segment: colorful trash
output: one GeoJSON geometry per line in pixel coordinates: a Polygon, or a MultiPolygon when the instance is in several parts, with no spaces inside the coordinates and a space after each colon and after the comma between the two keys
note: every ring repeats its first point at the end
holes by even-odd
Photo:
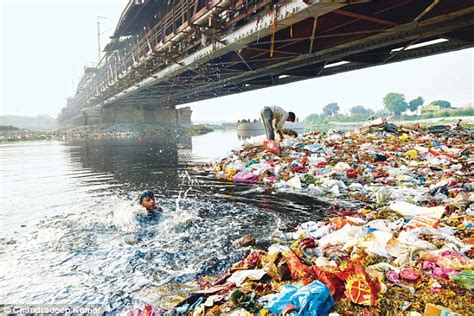
{"type": "Polygon", "coordinates": [[[220,314],[259,315],[278,314],[307,315],[336,314],[400,314],[441,312],[473,315],[474,225],[474,156],[474,135],[468,130],[445,130],[432,133],[428,130],[412,130],[382,121],[351,133],[309,133],[281,144],[278,150],[273,151],[273,145],[248,142],[215,164],[212,169],[219,178],[248,183],[278,192],[282,190],[317,196],[334,205],[323,219],[308,215],[307,222],[295,224],[295,229],[287,231],[276,230],[270,237],[275,243],[268,248],[256,250],[216,277],[214,282],[200,282],[202,289],[193,300],[177,305],[177,309],[186,306],[186,315],[199,314],[213,315],[220,314]],[[360,206],[351,208],[343,207],[337,202],[342,199],[360,206]]]}

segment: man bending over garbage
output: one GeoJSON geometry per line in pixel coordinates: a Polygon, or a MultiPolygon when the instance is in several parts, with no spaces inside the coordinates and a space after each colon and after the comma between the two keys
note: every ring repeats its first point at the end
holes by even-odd
{"type": "Polygon", "coordinates": [[[265,106],[261,111],[261,116],[265,127],[267,139],[273,141],[275,140],[275,134],[274,130],[276,130],[280,136],[280,140],[284,139],[283,131],[283,126],[286,121],[293,122],[295,121],[295,114],[292,112],[287,112],[282,108],[278,106],[265,106]]]}

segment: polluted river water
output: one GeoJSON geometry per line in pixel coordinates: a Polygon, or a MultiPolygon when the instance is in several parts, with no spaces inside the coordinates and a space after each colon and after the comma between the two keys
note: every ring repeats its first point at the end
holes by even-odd
{"type": "Polygon", "coordinates": [[[270,236],[277,227],[290,228],[293,223],[320,219],[328,207],[326,203],[311,197],[257,189],[249,185],[238,185],[217,179],[212,175],[196,171],[195,165],[223,155],[239,143],[237,131],[214,131],[206,135],[191,137],[183,144],[153,140],[127,139],[63,142],[55,141],[0,144],[1,194],[0,223],[0,301],[4,304],[47,304],[83,306],[96,306],[106,311],[123,311],[135,305],[150,302],[159,303],[165,294],[160,289],[224,270],[244,256],[246,251],[231,245],[235,240],[247,234],[253,235],[261,245],[268,244],[270,236]],[[148,220],[141,216],[137,202],[138,195],[145,189],[155,190],[159,205],[165,210],[159,219],[148,220]]]}

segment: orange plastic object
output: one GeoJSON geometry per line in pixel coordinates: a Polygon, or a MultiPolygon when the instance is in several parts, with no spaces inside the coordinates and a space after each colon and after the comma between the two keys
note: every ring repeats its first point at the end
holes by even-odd
{"type": "Polygon", "coordinates": [[[300,261],[297,255],[293,251],[289,250],[282,254],[285,261],[290,271],[292,279],[297,280],[303,279],[304,284],[310,284],[314,279],[311,268],[300,261]]]}
{"type": "Polygon", "coordinates": [[[264,146],[267,151],[272,153],[278,155],[280,154],[281,150],[280,146],[275,142],[270,140],[265,140],[264,142],[264,146]]]}

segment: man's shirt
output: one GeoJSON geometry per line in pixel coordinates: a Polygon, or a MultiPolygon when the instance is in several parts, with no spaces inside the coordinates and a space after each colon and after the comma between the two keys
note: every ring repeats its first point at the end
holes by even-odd
{"type": "Polygon", "coordinates": [[[275,105],[270,107],[273,113],[273,117],[275,129],[277,130],[281,130],[284,124],[287,120],[289,116],[288,112],[287,112],[282,108],[278,106],[275,105]]]}

